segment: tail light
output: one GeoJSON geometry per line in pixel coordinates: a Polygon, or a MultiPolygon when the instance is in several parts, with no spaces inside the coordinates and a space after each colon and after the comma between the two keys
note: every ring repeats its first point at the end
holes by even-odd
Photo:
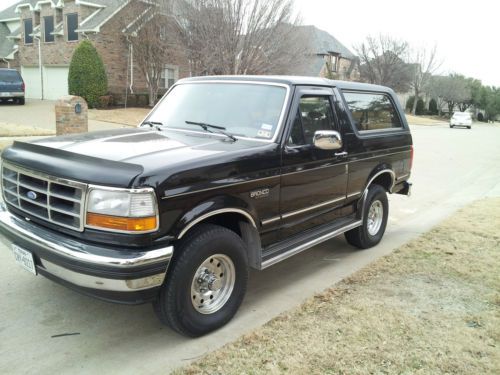
{"type": "Polygon", "coordinates": [[[413,165],[414,153],[414,148],[412,144],[410,152],[410,160],[409,169],[411,170],[413,165]]]}
{"type": "Polygon", "coordinates": [[[22,87],[22,91],[25,92],[25,84],[26,83],[22,82],[22,86],[20,87],[22,87]]]}

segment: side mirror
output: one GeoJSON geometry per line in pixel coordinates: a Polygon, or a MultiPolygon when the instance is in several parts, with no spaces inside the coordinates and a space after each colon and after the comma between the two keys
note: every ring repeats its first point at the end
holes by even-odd
{"type": "Polygon", "coordinates": [[[337,150],[341,149],[343,145],[342,140],[340,133],[336,131],[321,130],[315,132],[313,139],[313,143],[316,148],[323,150],[337,150]]]}

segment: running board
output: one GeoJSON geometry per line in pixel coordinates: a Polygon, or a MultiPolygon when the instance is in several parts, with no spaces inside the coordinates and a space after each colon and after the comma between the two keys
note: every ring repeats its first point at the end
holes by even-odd
{"type": "Polygon", "coordinates": [[[270,254],[268,260],[264,255],[260,269],[262,270],[310,248],[346,232],[362,225],[362,220],[356,220],[342,226],[329,232],[322,234],[315,238],[304,243],[295,244],[291,246],[280,246],[280,244],[273,246],[272,251],[265,251],[270,254]],[[278,253],[274,257],[272,253],[278,253]],[[280,249],[273,250],[280,247],[282,248],[280,249]]]}

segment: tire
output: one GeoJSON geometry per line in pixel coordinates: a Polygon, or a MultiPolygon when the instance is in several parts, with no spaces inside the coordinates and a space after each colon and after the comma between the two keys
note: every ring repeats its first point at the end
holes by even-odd
{"type": "Polygon", "coordinates": [[[181,334],[192,337],[198,337],[222,327],[234,316],[242,302],[247,288],[248,272],[248,264],[246,246],[240,237],[234,232],[226,228],[209,224],[202,224],[193,230],[186,238],[181,241],[176,249],[177,256],[173,261],[167,273],[166,281],[161,289],[157,300],[153,302],[154,311],[162,322],[181,334]]]}
{"type": "Polygon", "coordinates": [[[450,124],[450,128],[453,128],[453,125],[450,124]]]}
{"type": "Polygon", "coordinates": [[[18,104],[21,105],[25,105],[25,98],[19,98],[17,101],[18,104]]]}
{"type": "Polygon", "coordinates": [[[362,225],[345,233],[346,240],[350,244],[361,249],[366,249],[377,245],[381,240],[385,232],[388,218],[389,207],[386,190],[381,185],[374,184],[369,187],[363,209],[362,225]],[[377,220],[373,221],[373,215],[376,215],[377,220]]]}
{"type": "Polygon", "coordinates": [[[471,129],[471,126],[467,126],[468,129],[471,129]]]}

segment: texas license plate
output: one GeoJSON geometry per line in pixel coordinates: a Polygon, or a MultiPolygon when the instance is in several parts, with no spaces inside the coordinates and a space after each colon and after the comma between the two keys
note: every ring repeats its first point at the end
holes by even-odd
{"type": "Polygon", "coordinates": [[[0,97],[8,97],[12,96],[12,94],[8,92],[0,92],[0,97]]]}
{"type": "Polygon", "coordinates": [[[12,244],[12,249],[16,262],[22,267],[35,275],[37,275],[37,273],[34,260],[33,255],[32,253],[26,250],[25,250],[14,244],[12,244]]]}

